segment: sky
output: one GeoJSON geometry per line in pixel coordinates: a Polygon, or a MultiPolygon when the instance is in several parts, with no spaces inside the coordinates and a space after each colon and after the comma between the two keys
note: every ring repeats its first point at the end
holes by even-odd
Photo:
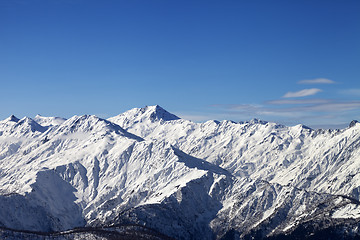
{"type": "Polygon", "coordinates": [[[243,1],[187,0],[180,1],[156,0],[49,0],[0,0],[0,119],[4,119],[13,114],[20,118],[26,116],[32,117],[36,115],[70,117],[74,115],[93,114],[103,118],[111,117],[133,108],[157,104],[180,117],[198,122],[212,119],[242,121],[256,118],[288,125],[302,124],[315,128],[341,128],[347,126],[351,120],[360,118],[360,1],[306,0],[243,1]]]}

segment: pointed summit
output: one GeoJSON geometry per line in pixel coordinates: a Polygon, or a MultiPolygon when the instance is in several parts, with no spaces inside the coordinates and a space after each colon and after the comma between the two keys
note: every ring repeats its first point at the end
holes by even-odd
{"type": "Polygon", "coordinates": [[[168,121],[181,119],[175,115],[170,113],[158,105],[154,105],[156,106],[150,106],[145,108],[150,114],[150,119],[153,120],[161,120],[168,121]]]}
{"type": "Polygon", "coordinates": [[[47,128],[42,126],[35,121],[31,118],[27,117],[25,117],[20,120],[16,122],[18,123],[14,126],[14,128],[19,129],[20,132],[30,132],[28,131],[35,132],[44,132],[48,129],[47,128]]]}
{"type": "Polygon", "coordinates": [[[137,123],[145,123],[145,122],[149,124],[160,122],[176,120],[181,119],[175,115],[170,113],[158,105],[153,105],[155,106],[146,106],[142,108],[135,108],[123,113],[116,116],[108,119],[108,120],[117,124],[125,129],[137,123]]]}
{"type": "Polygon", "coordinates": [[[12,115],[7,118],[1,121],[0,122],[0,135],[4,134],[1,132],[6,131],[10,129],[18,123],[19,119],[13,115],[12,115]]]}
{"type": "Polygon", "coordinates": [[[0,132],[2,132],[2,135],[6,136],[19,137],[33,137],[46,131],[48,127],[44,127],[35,122],[32,118],[25,117],[20,120],[13,115],[3,121],[0,122],[0,132]]]}
{"type": "Polygon", "coordinates": [[[12,115],[11,116],[6,119],[6,120],[14,122],[18,122],[19,120],[16,116],[12,115]]]}
{"type": "Polygon", "coordinates": [[[352,120],[349,125],[349,128],[353,127],[358,123],[360,123],[356,120],[352,120]]]}

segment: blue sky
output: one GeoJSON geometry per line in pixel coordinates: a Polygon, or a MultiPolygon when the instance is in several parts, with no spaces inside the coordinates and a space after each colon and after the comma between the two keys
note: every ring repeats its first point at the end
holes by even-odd
{"type": "Polygon", "coordinates": [[[360,13],[360,1],[303,0],[299,1],[189,1],[133,0],[126,1],[58,0],[0,0],[0,120],[14,114],[19,117],[37,115],[70,117],[76,114],[95,114],[105,118],[113,116],[132,108],[157,104],[182,117],[196,121],[204,121],[209,119],[242,121],[257,118],[292,125],[300,123],[313,127],[344,127],[353,119],[360,119],[360,13]]]}

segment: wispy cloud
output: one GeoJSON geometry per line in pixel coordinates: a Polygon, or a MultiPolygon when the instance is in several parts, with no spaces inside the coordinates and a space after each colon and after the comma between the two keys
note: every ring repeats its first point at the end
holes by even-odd
{"type": "Polygon", "coordinates": [[[301,110],[302,110],[310,112],[341,112],[353,110],[358,109],[360,109],[360,101],[335,101],[333,102],[332,102],[321,104],[312,105],[308,106],[304,106],[298,109],[301,110]]]}
{"type": "MultiPolygon", "coordinates": [[[[328,126],[332,128],[339,127],[346,127],[349,122],[356,116],[360,116],[360,100],[357,99],[353,100],[349,97],[345,100],[327,98],[325,99],[319,97],[313,98],[307,96],[313,96],[323,91],[321,88],[307,88],[297,91],[290,91],[285,93],[281,98],[272,100],[265,101],[259,104],[224,104],[212,105],[220,110],[225,119],[236,120],[247,120],[253,118],[258,118],[270,121],[278,122],[286,125],[290,125],[302,123],[313,127],[328,126]]],[[[324,78],[317,78],[315,79],[302,80],[297,82],[299,84],[335,84],[338,82],[324,78]]],[[[360,96],[360,88],[338,90],[338,94],[350,95],[355,96],[360,96]]]]}
{"type": "Polygon", "coordinates": [[[317,94],[317,93],[323,91],[320,89],[316,88],[313,88],[309,89],[305,89],[295,92],[288,92],[282,97],[285,98],[291,98],[302,97],[309,96],[317,94]]]}
{"type": "Polygon", "coordinates": [[[278,108],[270,107],[265,105],[251,104],[231,104],[227,105],[226,104],[222,105],[212,105],[215,107],[221,108],[226,111],[227,115],[237,115],[243,117],[250,117],[250,118],[262,116],[275,116],[290,117],[294,117],[294,114],[295,115],[299,116],[303,114],[300,112],[296,113],[293,111],[289,111],[289,109],[294,109],[292,108],[278,108]]]}
{"type": "MultiPolygon", "coordinates": [[[[346,101],[326,100],[322,101],[320,99],[311,103],[311,101],[308,101],[307,104],[303,104],[300,106],[273,107],[268,105],[261,106],[261,105],[244,104],[234,105],[221,105],[231,111],[236,111],[256,114],[271,115],[277,115],[280,113],[285,113],[294,114],[294,112],[315,112],[313,113],[322,112],[330,112],[328,113],[346,111],[360,109],[360,101],[346,101]]],[[[285,102],[284,105],[290,104],[290,102],[285,102]]],[[[280,103],[275,103],[276,105],[280,103]]],[[[220,104],[216,106],[221,106],[220,104]]],[[[282,100],[278,100],[279,102],[282,100]]]]}
{"type": "Polygon", "coordinates": [[[360,89],[343,89],[345,90],[340,90],[340,93],[345,95],[360,96],[360,89]]]}
{"type": "Polygon", "coordinates": [[[281,122],[285,124],[295,124],[302,123],[314,127],[324,126],[322,127],[331,126],[334,128],[340,126],[345,127],[352,118],[349,121],[349,116],[352,115],[360,110],[360,101],[341,101],[333,99],[280,99],[266,102],[262,105],[254,104],[246,104],[212,105],[215,107],[222,109],[224,114],[228,119],[235,120],[247,120],[255,117],[264,119],[265,120],[269,120],[273,119],[278,122],[281,122]]]}
{"type": "Polygon", "coordinates": [[[266,104],[275,105],[295,105],[312,104],[322,104],[331,102],[331,100],[329,99],[276,99],[278,100],[273,100],[265,102],[266,104]]]}
{"type": "Polygon", "coordinates": [[[298,81],[298,84],[335,84],[336,82],[332,80],[324,78],[318,78],[314,79],[304,80],[298,81]]]}

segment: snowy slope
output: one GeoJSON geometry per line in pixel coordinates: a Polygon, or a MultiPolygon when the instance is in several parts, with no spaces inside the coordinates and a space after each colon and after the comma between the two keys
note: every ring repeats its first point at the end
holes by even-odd
{"type": "MultiPolygon", "coordinates": [[[[91,115],[75,116],[67,120],[59,118],[37,116],[33,119],[29,118],[18,119],[12,116],[0,122],[0,227],[6,227],[0,234],[9,234],[10,229],[50,232],[67,230],[82,227],[93,227],[97,229],[116,225],[123,226],[145,226],[177,239],[245,239],[253,237],[259,239],[282,236],[302,237],[327,231],[334,236],[359,236],[360,202],[359,156],[360,124],[353,121],[348,128],[341,130],[313,130],[301,125],[290,127],[254,119],[250,121],[237,123],[231,121],[196,123],[179,118],[158,106],[149,106],[144,108],[136,108],[107,120],[91,115]]],[[[98,238],[89,231],[82,233],[74,232],[74,237],[82,238],[107,239],[102,235],[98,238]]],[[[31,232],[41,240],[44,235],[31,232]]],[[[64,233],[59,233],[58,238],[62,239],[64,233]]],[[[55,239],[55,235],[49,235],[49,239],[55,239]]]]}

